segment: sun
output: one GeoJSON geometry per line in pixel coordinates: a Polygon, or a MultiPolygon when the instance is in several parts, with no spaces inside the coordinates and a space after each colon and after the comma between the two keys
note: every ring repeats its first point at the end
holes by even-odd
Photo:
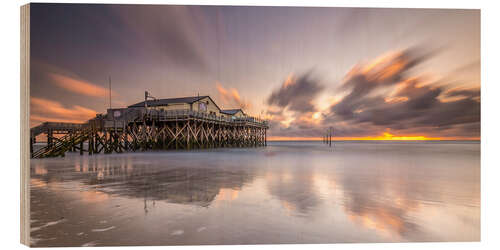
{"type": "Polygon", "coordinates": [[[368,136],[369,137],[363,137],[356,139],[359,140],[441,140],[441,138],[434,137],[418,136],[408,135],[410,136],[396,136],[388,132],[384,132],[381,136],[372,137],[368,136]]]}

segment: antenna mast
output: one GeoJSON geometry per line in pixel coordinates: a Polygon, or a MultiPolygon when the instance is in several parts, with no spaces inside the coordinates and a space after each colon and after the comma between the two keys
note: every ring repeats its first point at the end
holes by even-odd
{"type": "Polygon", "coordinates": [[[112,109],[112,103],[111,96],[112,98],[111,89],[111,78],[109,75],[109,109],[112,109]]]}

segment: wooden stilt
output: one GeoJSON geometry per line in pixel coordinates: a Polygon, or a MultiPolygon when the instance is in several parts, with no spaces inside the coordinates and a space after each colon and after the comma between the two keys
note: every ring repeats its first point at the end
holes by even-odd
{"type": "Polygon", "coordinates": [[[92,155],[93,153],[93,132],[91,131],[88,138],[88,155],[92,155]]]}
{"type": "Polygon", "coordinates": [[[144,151],[148,150],[187,149],[195,149],[225,147],[250,147],[267,146],[267,125],[241,121],[226,121],[208,116],[187,114],[183,113],[173,119],[165,119],[149,113],[131,122],[123,122],[116,128],[116,123],[111,127],[106,127],[106,121],[95,122],[77,129],[68,130],[48,129],[46,131],[48,146],[41,151],[34,153],[33,146],[35,138],[30,138],[30,151],[33,157],[62,156],[68,151],[78,151],[82,156],[85,151],[90,155],[102,153],[106,154],[140,150],[144,151]],[[53,135],[67,134],[61,137],[53,135]]]}

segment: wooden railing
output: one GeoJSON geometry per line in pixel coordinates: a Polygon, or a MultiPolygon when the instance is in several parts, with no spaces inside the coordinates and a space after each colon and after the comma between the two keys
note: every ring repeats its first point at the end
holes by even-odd
{"type": "Polygon", "coordinates": [[[187,110],[167,110],[169,111],[161,110],[148,110],[145,117],[156,120],[163,121],[175,119],[196,118],[214,121],[224,122],[231,123],[235,123],[239,124],[244,123],[262,126],[268,126],[268,121],[254,117],[247,116],[245,117],[231,117],[219,116],[203,112],[194,111],[185,109],[187,110]]]}
{"type": "Polygon", "coordinates": [[[81,130],[89,125],[87,124],[89,123],[80,123],[82,124],[74,123],[53,122],[45,122],[43,123],[30,129],[31,136],[36,136],[49,130],[53,130],[58,131],[56,130],[63,131],[74,131],[81,130]]]}
{"type": "Polygon", "coordinates": [[[54,138],[56,142],[51,145],[47,145],[41,148],[32,154],[32,158],[42,158],[47,157],[64,155],[65,152],[71,147],[75,145],[79,144],[87,139],[88,133],[91,131],[87,129],[82,129],[75,133],[71,133],[64,136],[60,138],[54,138]]]}

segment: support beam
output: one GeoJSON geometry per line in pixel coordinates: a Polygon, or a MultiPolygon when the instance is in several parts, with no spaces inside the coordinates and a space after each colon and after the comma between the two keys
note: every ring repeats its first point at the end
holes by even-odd
{"type": "Polygon", "coordinates": [[[174,120],[165,119],[160,116],[146,116],[141,120],[136,120],[118,127],[106,128],[100,123],[93,123],[87,127],[80,129],[74,129],[68,131],[47,129],[46,133],[48,146],[34,153],[33,146],[36,138],[30,138],[30,152],[33,158],[53,156],[62,156],[69,151],[78,151],[82,156],[85,151],[89,155],[98,154],[102,152],[106,154],[134,151],[181,149],[196,149],[226,147],[250,147],[267,146],[267,126],[263,126],[253,123],[223,121],[205,117],[183,115],[174,120]],[[53,135],[66,133],[66,135],[61,137],[53,135]]]}

